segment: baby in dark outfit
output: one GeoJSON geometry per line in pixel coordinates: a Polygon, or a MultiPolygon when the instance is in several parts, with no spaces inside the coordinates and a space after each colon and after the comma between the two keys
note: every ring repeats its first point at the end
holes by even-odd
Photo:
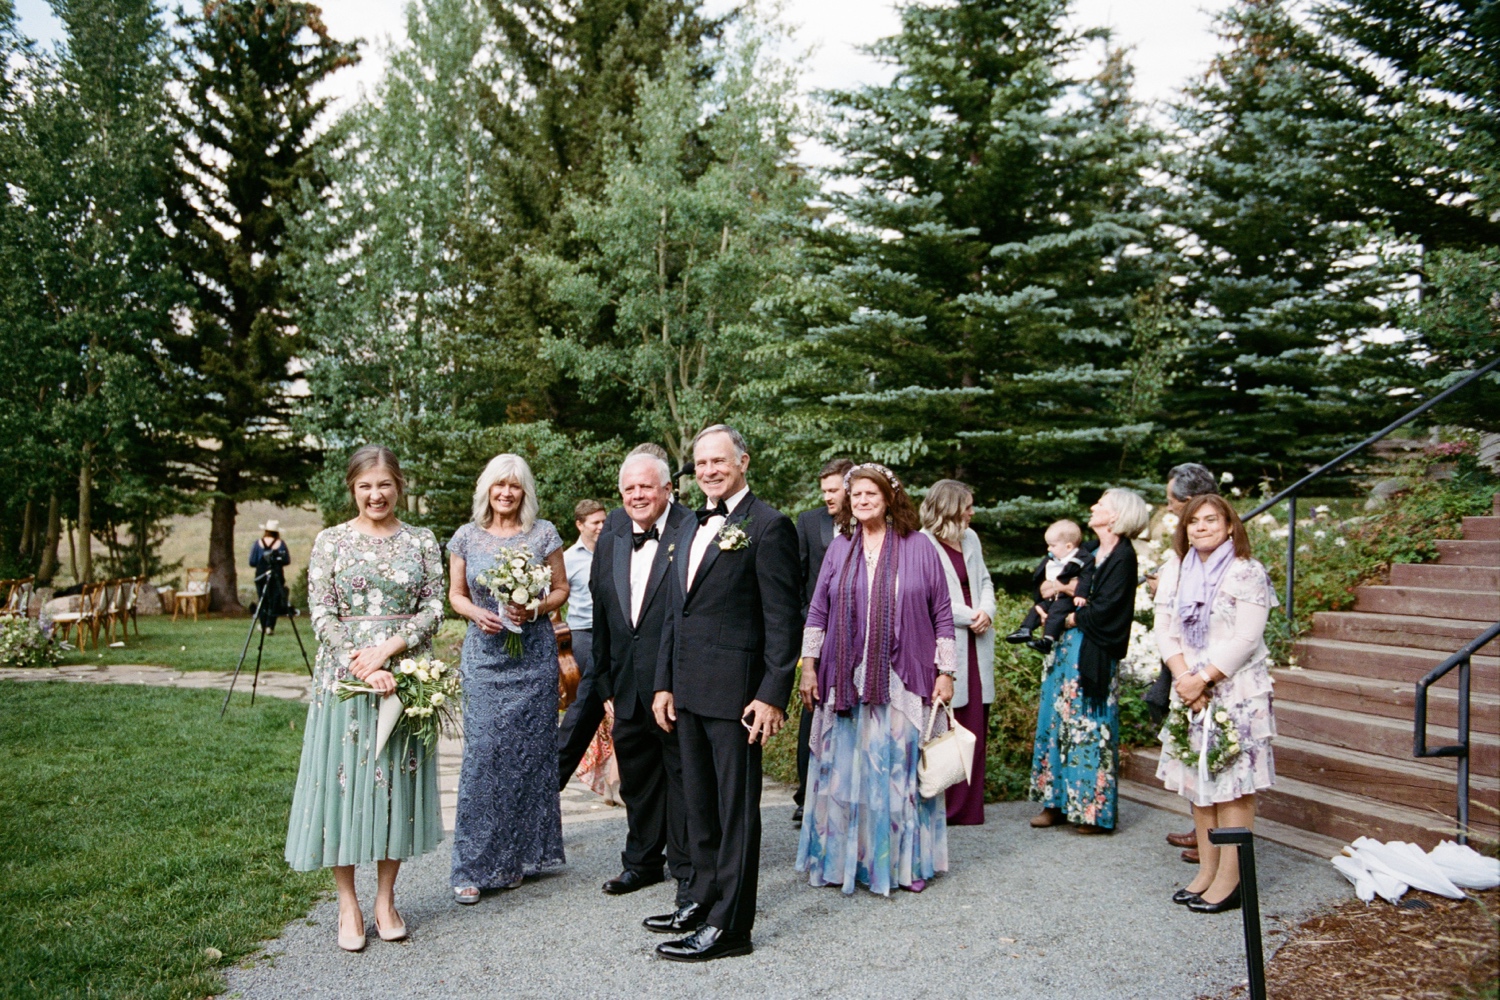
{"type": "Polygon", "coordinates": [[[1094,563],[1090,553],[1082,547],[1082,532],[1078,524],[1070,520],[1059,520],[1048,527],[1044,535],[1049,555],[1038,564],[1033,574],[1035,604],[1017,630],[1006,636],[1006,641],[1015,644],[1023,643],[1043,653],[1049,653],[1064,631],[1067,616],[1077,607],[1085,603],[1094,563]],[[1041,597],[1041,584],[1048,580],[1064,585],[1076,580],[1075,597],[1064,590],[1049,599],[1041,597]],[[1041,612],[1047,615],[1041,639],[1031,637],[1041,621],[1041,612]]]}

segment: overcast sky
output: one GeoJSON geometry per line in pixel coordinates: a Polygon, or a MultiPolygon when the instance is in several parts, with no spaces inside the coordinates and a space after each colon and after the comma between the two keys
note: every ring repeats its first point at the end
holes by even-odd
{"type": "MultiPolygon", "coordinates": [[[[1140,98],[1149,101],[1168,101],[1185,81],[1204,72],[1217,42],[1211,30],[1213,14],[1228,6],[1228,0],[1075,0],[1074,9],[1080,25],[1112,27],[1119,42],[1132,48],[1140,98]]],[[[785,0],[786,17],[800,26],[799,43],[818,47],[805,76],[808,89],[848,87],[883,79],[883,69],[856,50],[858,46],[895,32],[899,24],[894,5],[876,0],[785,0]]],[[[336,38],[361,37],[368,43],[379,43],[404,36],[404,0],[322,0],[325,20],[336,38]]],[[[368,44],[361,65],[338,73],[329,84],[342,101],[352,100],[362,87],[368,88],[380,75],[382,44],[368,44]]],[[[23,31],[44,43],[56,39],[60,31],[45,0],[17,0],[23,31]]],[[[709,9],[724,9],[732,0],[708,0],[709,9]]]]}

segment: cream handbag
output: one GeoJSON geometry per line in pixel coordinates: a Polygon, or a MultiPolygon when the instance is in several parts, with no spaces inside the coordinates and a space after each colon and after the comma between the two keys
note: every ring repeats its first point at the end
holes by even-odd
{"type": "Polygon", "coordinates": [[[976,735],[957,723],[952,707],[947,703],[934,700],[922,739],[918,769],[919,794],[924,798],[935,798],[953,785],[970,780],[976,743],[976,735]],[[949,729],[934,739],[931,734],[940,707],[947,712],[949,729]]]}

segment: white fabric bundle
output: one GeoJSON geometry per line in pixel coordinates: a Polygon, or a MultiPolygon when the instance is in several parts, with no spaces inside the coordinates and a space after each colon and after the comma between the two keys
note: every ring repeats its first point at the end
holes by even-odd
{"type": "Polygon", "coordinates": [[[1439,844],[1430,854],[1422,851],[1417,845],[1398,841],[1384,843],[1361,836],[1330,862],[1354,885],[1357,897],[1368,903],[1377,895],[1394,904],[1412,887],[1453,899],[1467,898],[1460,886],[1485,890],[1500,885],[1500,861],[1483,857],[1471,848],[1448,841],[1439,844]]]}

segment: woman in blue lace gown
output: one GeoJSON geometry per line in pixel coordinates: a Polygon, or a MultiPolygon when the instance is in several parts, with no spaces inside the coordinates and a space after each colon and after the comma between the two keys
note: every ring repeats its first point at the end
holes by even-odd
{"type": "Polygon", "coordinates": [[[457,902],[476,903],[483,888],[517,888],[524,877],[564,863],[557,771],[558,652],[549,614],[566,602],[569,592],[560,536],[551,522],[538,519],[534,477],[521,457],[506,453],[491,460],[477,481],[472,519],[450,539],[450,604],[470,621],[462,652],[464,751],[459,783],[450,879],[457,902]],[[552,569],[552,587],[535,612],[508,602],[503,612],[494,594],[477,582],[480,576],[523,548],[552,569]],[[522,653],[514,657],[506,651],[505,618],[521,624],[522,653]]]}

